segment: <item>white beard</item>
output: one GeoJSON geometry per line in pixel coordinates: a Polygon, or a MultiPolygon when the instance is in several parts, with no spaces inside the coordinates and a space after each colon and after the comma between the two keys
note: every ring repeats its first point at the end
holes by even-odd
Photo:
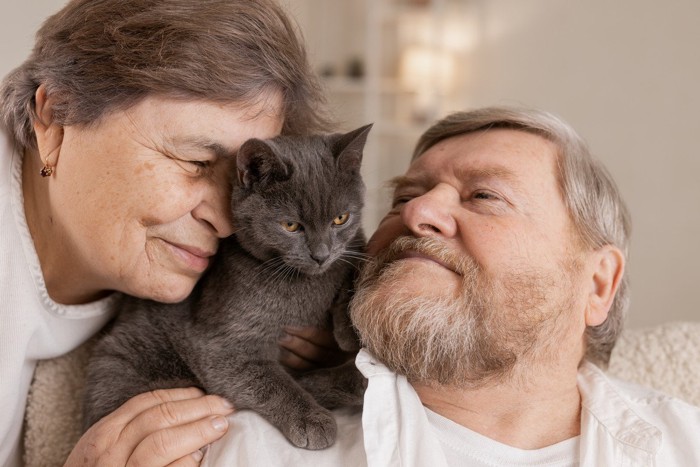
{"type": "Polygon", "coordinates": [[[400,237],[381,255],[364,268],[351,307],[351,317],[360,334],[364,346],[390,369],[414,382],[466,388],[478,388],[518,376],[522,368],[556,358],[563,333],[568,332],[573,296],[570,269],[571,265],[545,271],[511,271],[497,281],[490,279],[474,260],[462,254],[456,254],[441,241],[431,238],[400,237]],[[440,284],[431,284],[436,293],[418,295],[406,280],[412,274],[411,265],[404,261],[394,261],[404,251],[415,251],[438,259],[461,276],[461,286],[457,298],[452,294],[440,293],[440,284]]]}

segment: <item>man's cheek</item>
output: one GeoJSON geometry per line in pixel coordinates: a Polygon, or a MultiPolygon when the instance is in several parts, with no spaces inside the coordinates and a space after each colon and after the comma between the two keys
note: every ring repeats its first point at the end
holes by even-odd
{"type": "Polygon", "coordinates": [[[367,247],[367,255],[375,256],[390,245],[393,240],[409,232],[396,215],[389,215],[382,220],[377,229],[368,242],[367,247]]]}

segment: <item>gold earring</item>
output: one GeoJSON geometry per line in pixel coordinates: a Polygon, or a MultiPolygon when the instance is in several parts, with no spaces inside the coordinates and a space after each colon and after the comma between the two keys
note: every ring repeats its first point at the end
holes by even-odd
{"type": "Polygon", "coordinates": [[[40,175],[43,177],[49,177],[53,174],[54,168],[47,163],[49,162],[46,162],[43,167],[40,171],[40,175]]]}
{"type": "Polygon", "coordinates": [[[50,177],[53,173],[53,167],[46,165],[41,169],[40,174],[43,177],[50,177]]]}

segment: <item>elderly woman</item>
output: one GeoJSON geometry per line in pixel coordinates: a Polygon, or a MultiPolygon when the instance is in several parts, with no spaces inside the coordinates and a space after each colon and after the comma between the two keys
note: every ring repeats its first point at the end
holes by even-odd
{"type": "MultiPolygon", "coordinates": [[[[36,361],[62,355],[84,342],[110,319],[110,305],[116,292],[173,303],[185,298],[206,269],[220,239],[231,234],[228,173],[238,148],[247,138],[316,131],[324,126],[318,85],[308,65],[304,50],[287,16],[270,0],[74,0],[43,24],[30,58],[6,78],[2,87],[0,141],[0,250],[0,465],[13,466],[20,464],[20,439],[27,394],[36,361]]],[[[89,430],[75,448],[67,464],[99,465],[196,465],[201,457],[199,449],[223,435],[227,427],[224,416],[233,410],[223,400],[194,389],[177,389],[139,395],[89,430]]]]}

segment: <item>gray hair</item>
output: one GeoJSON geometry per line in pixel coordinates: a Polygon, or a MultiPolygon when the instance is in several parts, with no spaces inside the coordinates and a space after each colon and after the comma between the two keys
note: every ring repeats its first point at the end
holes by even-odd
{"type": "Polygon", "coordinates": [[[33,127],[36,90],[43,84],[49,96],[54,98],[53,116],[60,125],[90,124],[112,111],[129,108],[147,96],[156,94],[179,99],[197,99],[253,105],[275,92],[282,95],[283,134],[296,134],[325,129],[328,125],[321,88],[309,65],[301,38],[293,24],[278,4],[270,0],[72,0],[60,11],[47,19],[37,33],[35,46],[29,58],[6,77],[0,90],[0,117],[21,147],[36,147],[33,127]]]}
{"type": "MultiPolygon", "coordinates": [[[[584,245],[590,248],[599,248],[605,245],[613,245],[620,249],[627,259],[631,226],[630,215],[615,183],[606,168],[592,156],[585,142],[568,124],[555,115],[538,110],[506,107],[491,107],[472,111],[454,113],[441,120],[428,129],[420,138],[413,153],[413,161],[436,143],[451,137],[496,128],[512,129],[536,134],[556,144],[558,148],[558,166],[560,189],[577,233],[584,245]]],[[[629,302],[629,284],[626,270],[605,322],[597,326],[589,326],[586,330],[586,353],[585,358],[604,367],[608,364],[613,347],[622,330],[624,318],[629,302]]]]}

